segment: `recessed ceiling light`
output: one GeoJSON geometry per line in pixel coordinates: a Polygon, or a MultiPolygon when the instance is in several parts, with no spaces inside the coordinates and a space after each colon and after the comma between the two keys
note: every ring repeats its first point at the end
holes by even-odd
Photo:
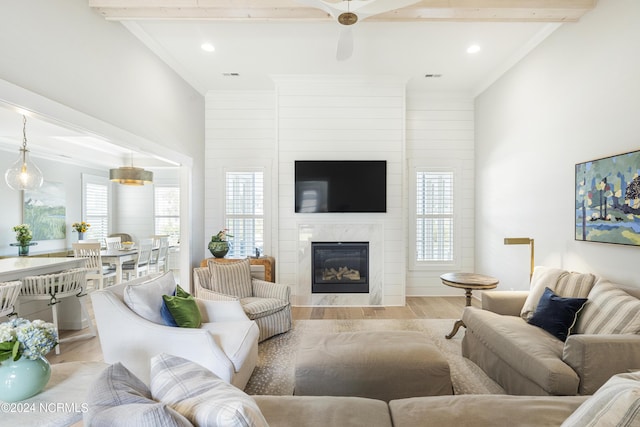
{"type": "Polygon", "coordinates": [[[211,52],[215,51],[215,47],[210,43],[204,43],[201,45],[201,49],[207,52],[211,52]]]}
{"type": "Polygon", "coordinates": [[[469,46],[467,49],[467,53],[472,54],[478,53],[481,49],[479,45],[474,44],[474,45],[469,46]]]}
{"type": "Polygon", "coordinates": [[[237,72],[225,72],[221,74],[226,77],[238,77],[241,75],[237,72]]]}
{"type": "Polygon", "coordinates": [[[438,78],[442,77],[442,74],[436,74],[428,73],[430,74],[425,74],[425,78],[438,78]]]}

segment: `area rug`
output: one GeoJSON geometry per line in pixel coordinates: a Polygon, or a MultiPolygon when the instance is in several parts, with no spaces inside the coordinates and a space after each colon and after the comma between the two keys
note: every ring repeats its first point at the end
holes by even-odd
{"type": "Polygon", "coordinates": [[[382,331],[407,330],[423,332],[443,353],[449,362],[452,382],[455,394],[505,394],[504,390],[472,362],[461,356],[461,343],[464,332],[462,328],[456,336],[449,340],[444,337],[450,332],[455,321],[454,319],[405,319],[383,320],[372,319],[360,320],[302,320],[294,321],[293,330],[260,343],[258,364],[245,389],[248,394],[259,395],[292,395],[294,387],[294,367],[298,345],[305,334],[316,333],[329,333],[359,331],[382,331]]]}

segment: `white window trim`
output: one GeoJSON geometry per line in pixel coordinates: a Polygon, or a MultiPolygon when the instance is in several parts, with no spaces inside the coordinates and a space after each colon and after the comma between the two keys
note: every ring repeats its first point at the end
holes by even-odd
{"type": "Polygon", "coordinates": [[[408,244],[409,262],[409,269],[413,271],[441,270],[444,268],[451,270],[460,270],[462,262],[462,183],[463,179],[462,174],[462,165],[461,161],[454,159],[438,159],[436,160],[424,159],[409,160],[409,166],[410,174],[408,178],[409,182],[409,237],[407,240],[408,244]],[[454,208],[454,232],[453,261],[417,261],[416,246],[415,236],[417,235],[416,224],[417,217],[416,212],[417,208],[416,203],[416,174],[423,171],[440,172],[453,172],[454,208]]]}

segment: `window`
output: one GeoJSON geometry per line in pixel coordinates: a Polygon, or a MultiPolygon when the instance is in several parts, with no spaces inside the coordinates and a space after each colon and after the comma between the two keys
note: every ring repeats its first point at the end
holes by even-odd
{"type": "Polygon", "coordinates": [[[437,266],[452,266],[458,264],[459,254],[458,242],[459,238],[459,231],[456,198],[456,171],[452,168],[437,168],[417,167],[412,169],[413,173],[412,180],[412,205],[412,229],[415,240],[412,252],[412,266],[418,268],[437,266]]]}
{"type": "Polygon", "coordinates": [[[100,177],[86,174],[82,174],[82,219],[91,225],[83,237],[86,239],[97,239],[104,242],[109,232],[109,200],[110,196],[109,187],[109,180],[105,177],[100,177]]]}
{"type": "Polygon", "coordinates": [[[257,247],[262,252],[264,245],[264,172],[260,170],[248,170],[244,171],[226,171],[225,176],[225,225],[231,236],[232,234],[229,256],[239,258],[254,255],[257,247]]]}
{"type": "Polygon", "coordinates": [[[160,235],[169,235],[169,245],[178,245],[180,234],[180,188],[176,186],[154,186],[155,224],[155,234],[160,235]]]}

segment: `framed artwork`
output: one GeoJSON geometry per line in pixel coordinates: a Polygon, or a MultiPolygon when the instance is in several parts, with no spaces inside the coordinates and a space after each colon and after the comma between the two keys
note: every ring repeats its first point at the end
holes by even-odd
{"type": "Polygon", "coordinates": [[[39,189],[33,190],[25,190],[24,195],[23,222],[31,226],[34,241],[65,239],[66,235],[66,210],[65,189],[63,183],[55,183],[45,181],[39,189]]]}
{"type": "Polygon", "coordinates": [[[577,164],[575,168],[575,240],[640,246],[640,150],[577,164]]]}

